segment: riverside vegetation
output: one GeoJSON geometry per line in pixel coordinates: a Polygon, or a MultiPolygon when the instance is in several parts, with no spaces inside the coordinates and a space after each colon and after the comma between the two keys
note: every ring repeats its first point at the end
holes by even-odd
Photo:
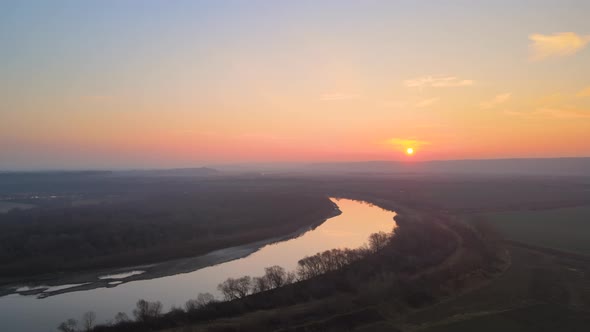
{"type": "MultiPolygon", "coordinates": [[[[119,313],[110,323],[89,327],[84,316],[79,324],[73,318],[61,324],[58,329],[63,332],[84,331],[142,331],[163,330],[181,326],[188,327],[195,326],[205,331],[271,330],[295,327],[302,322],[295,317],[265,317],[238,324],[241,328],[223,323],[227,319],[238,319],[251,313],[279,308],[286,310],[301,305],[321,311],[322,315],[341,312],[343,303],[347,303],[348,310],[361,310],[359,320],[374,319],[371,306],[384,301],[391,302],[398,311],[424,306],[467,286],[471,283],[487,278],[500,271],[504,261],[498,240],[490,230],[480,225],[469,225],[443,215],[396,216],[398,226],[392,234],[378,233],[371,235],[366,246],[355,249],[333,249],[299,260],[296,271],[287,271],[279,266],[266,267],[264,276],[230,278],[219,284],[218,288],[223,296],[223,301],[216,299],[210,294],[199,294],[196,299],[187,301],[184,308],[173,308],[167,313],[162,313],[162,305],[158,302],[138,301],[132,319],[123,313],[119,313]],[[323,304],[321,310],[316,306],[319,301],[323,304]]],[[[325,330],[324,322],[310,330],[325,330]]]]}
{"type": "Polygon", "coordinates": [[[273,190],[241,191],[232,188],[206,192],[197,192],[136,195],[112,202],[80,206],[61,206],[40,208],[20,211],[16,210],[0,215],[0,285],[41,274],[70,272],[75,273],[86,270],[137,265],[164,261],[175,258],[192,257],[215,250],[285,235],[320,222],[334,213],[334,204],[325,196],[296,193],[286,193],[273,190]]]}

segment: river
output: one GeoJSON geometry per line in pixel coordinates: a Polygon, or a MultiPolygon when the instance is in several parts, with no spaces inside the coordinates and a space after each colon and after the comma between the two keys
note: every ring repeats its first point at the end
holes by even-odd
{"type": "MultiPolygon", "coordinates": [[[[140,280],[123,283],[111,288],[99,288],[56,295],[43,298],[14,294],[0,297],[0,331],[22,332],[49,331],[55,332],[58,324],[68,318],[80,319],[85,311],[95,311],[99,323],[112,319],[117,312],[125,312],[130,316],[137,300],[161,301],[167,311],[173,306],[182,307],[187,300],[196,297],[198,293],[209,292],[221,300],[221,296],[215,287],[229,277],[256,276],[262,275],[266,266],[279,265],[290,271],[295,270],[298,260],[308,255],[334,248],[358,248],[364,244],[370,234],[381,231],[390,232],[395,226],[393,219],[395,213],[360,201],[332,198],[342,213],[327,220],[322,224],[298,237],[266,245],[246,257],[203,268],[190,272],[146,280],[140,280]]],[[[130,269],[128,274],[111,275],[114,285],[128,276],[139,274],[140,270],[130,269]]]]}

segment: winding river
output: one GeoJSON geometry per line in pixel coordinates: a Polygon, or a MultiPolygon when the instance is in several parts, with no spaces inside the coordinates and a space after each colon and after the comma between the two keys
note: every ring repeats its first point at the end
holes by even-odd
{"type": "MultiPolygon", "coordinates": [[[[152,279],[123,282],[126,278],[143,272],[132,267],[127,273],[114,274],[106,277],[112,279],[110,288],[99,288],[65,293],[44,298],[14,294],[0,297],[0,331],[22,332],[49,331],[55,332],[58,324],[68,318],[80,319],[84,312],[91,311],[96,313],[98,322],[104,322],[113,318],[117,312],[125,312],[132,318],[131,312],[139,298],[151,301],[161,301],[166,311],[172,306],[183,306],[188,299],[196,297],[198,293],[208,292],[222,298],[216,288],[218,284],[229,277],[239,277],[244,275],[257,276],[262,275],[266,266],[279,265],[288,270],[295,270],[297,261],[305,256],[333,248],[357,248],[364,244],[371,233],[382,231],[389,232],[396,226],[393,220],[395,213],[363,202],[345,199],[332,199],[342,213],[327,220],[322,224],[298,237],[266,245],[245,257],[206,267],[190,272],[152,279]]],[[[58,287],[66,287],[70,285],[63,285],[58,287]]]]}

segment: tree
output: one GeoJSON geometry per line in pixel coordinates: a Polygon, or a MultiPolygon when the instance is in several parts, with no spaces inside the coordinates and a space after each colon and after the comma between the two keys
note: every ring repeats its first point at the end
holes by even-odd
{"type": "Polygon", "coordinates": [[[87,331],[91,331],[94,326],[94,324],[96,320],[96,315],[94,312],[90,311],[85,313],[84,314],[82,318],[82,325],[86,332],[87,331]]]}
{"type": "Polygon", "coordinates": [[[199,306],[200,307],[204,307],[207,305],[216,301],[214,296],[211,294],[207,292],[208,293],[199,293],[197,296],[197,302],[199,306]]]}
{"type": "Polygon", "coordinates": [[[284,286],[287,282],[287,273],[283,267],[277,265],[265,268],[265,277],[269,284],[270,289],[278,288],[284,286]]]}
{"type": "Polygon", "coordinates": [[[120,324],[122,323],[129,322],[130,320],[129,316],[126,313],[122,312],[118,312],[115,316],[115,318],[114,319],[116,324],[120,324]]]}
{"type": "Polygon", "coordinates": [[[369,236],[369,247],[372,252],[377,252],[383,249],[389,243],[390,239],[390,235],[384,232],[377,232],[379,233],[374,233],[369,236]]]}
{"type": "Polygon", "coordinates": [[[187,312],[197,310],[202,308],[206,306],[210,303],[215,302],[215,299],[213,295],[209,293],[199,293],[196,299],[192,299],[188,300],[185,304],[185,309],[187,312]]]}
{"type": "Polygon", "coordinates": [[[137,302],[136,307],[137,308],[133,310],[133,314],[137,321],[147,321],[151,320],[160,316],[162,311],[162,305],[160,301],[153,302],[149,302],[142,299],[137,302]]]}
{"type": "Polygon", "coordinates": [[[285,284],[291,284],[295,282],[297,277],[295,272],[291,272],[291,271],[287,273],[287,275],[286,279],[285,284]]]}
{"type": "Polygon", "coordinates": [[[309,279],[320,275],[324,272],[321,266],[320,255],[321,254],[317,254],[312,256],[307,256],[302,259],[298,261],[298,265],[297,272],[301,280],[309,279]]]}
{"type": "Polygon", "coordinates": [[[237,279],[237,284],[236,291],[239,297],[239,298],[243,298],[249,294],[252,281],[250,276],[245,276],[237,279]]]}
{"type": "Polygon", "coordinates": [[[64,332],[76,332],[77,330],[77,326],[78,322],[74,319],[71,318],[61,323],[57,328],[59,331],[64,332]]]}
{"type": "MultiPolygon", "coordinates": [[[[371,252],[369,249],[361,247],[357,249],[335,249],[329,250],[310,256],[305,257],[298,261],[297,273],[299,280],[303,280],[312,278],[328,272],[340,269],[347,265],[364,258],[371,252]]],[[[288,274],[287,279],[292,278],[291,282],[293,282],[294,278],[288,274]]]]}
{"type": "Polygon", "coordinates": [[[234,279],[232,278],[228,278],[223,282],[219,284],[218,284],[217,288],[223,295],[225,300],[228,301],[236,299],[236,297],[233,290],[234,279]]]}
{"type": "Polygon", "coordinates": [[[269,281],[266,275],[264,276],[258,277],[254,277],[252,281],[253,281],[252,291],[253,293],[257,293],[266,291],[270,289],[269,282],[269,281]]]}
{"type": "Polygon", "coordinates": [[[250,289],[252,282],[252,278],[249,276],[245,276],[237,279],[229,278],[222,283],[218,285],[218,289],[222,292],[227,301],[233,300],[245,297],[250,293],[250,289]]]}
{"type": "Polygon", "coordinates": [[[198,303],[196,299],[190,299],[186,301],[184,307],[185,305],[185,311],[188,312],[194,311],[199,309],[199,307],[198,303]]]}

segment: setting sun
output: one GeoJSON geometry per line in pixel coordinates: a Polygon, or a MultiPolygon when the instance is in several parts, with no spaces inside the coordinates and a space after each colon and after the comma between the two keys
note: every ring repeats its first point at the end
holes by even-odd
{"type": "Polygon", "coordinates": [[[532,331],[551,324],[554,330],[579,331],[590,322],[590,23],[590,0],[418,1],[370,0],[281,1],[265,0],[243,1],[0,0],[0,309],[0,331],[99,332],[224,330],[341,330],[344,319],[351,330],[469,330],[532,331]]]}

